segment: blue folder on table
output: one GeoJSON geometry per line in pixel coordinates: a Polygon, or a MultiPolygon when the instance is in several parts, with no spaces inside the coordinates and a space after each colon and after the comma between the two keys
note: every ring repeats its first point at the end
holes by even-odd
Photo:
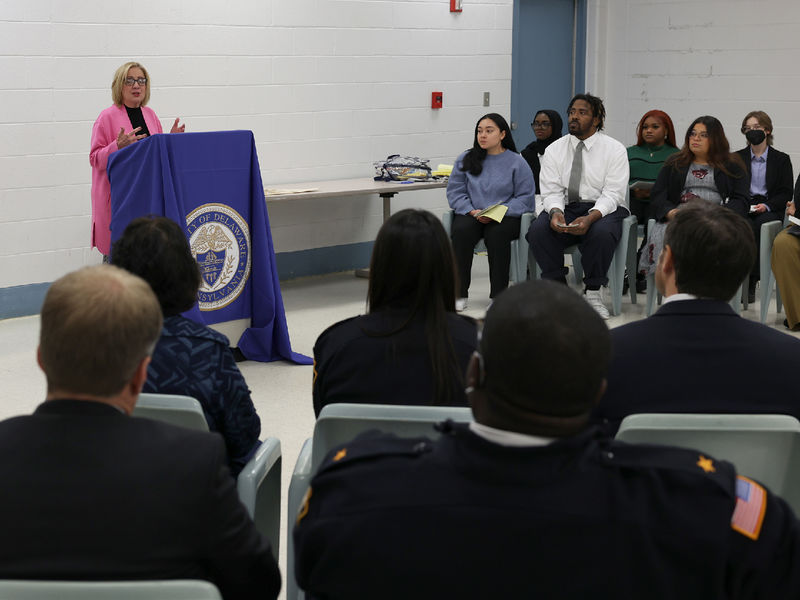
{"type": "Polygon", "coordinates": [[[111,243],[119,238],[130,221],[140,216],[159,215],[172,219],[183,227],[200,268],[203,282],[198,295],[198,303],[183,315],[205,325],[240,319],[251,319],[251,325],[242,335],[237,345],[247,358],[260,361],[284,359],[301,364],[311,364],[309,357],[292,351],[285,316],[254,137],[251,131],[218,132],[153,135],[110,155],[107,169],[111,185],[111,243]]]}

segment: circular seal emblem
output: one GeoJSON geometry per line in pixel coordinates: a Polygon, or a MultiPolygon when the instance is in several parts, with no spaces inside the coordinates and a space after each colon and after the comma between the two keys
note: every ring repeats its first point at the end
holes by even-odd
{"type": "Polygon", "coordinates": [[[198,295],[199,307],[201,311],[211,311],[220,309],[230,304],[240,295],[250,275],[251,263],[251,252],[249,228],[244,219],[234,210],[228,206],[217,204],[205,204],[197,208],[186,217],[187,230],[190,236],[189,241],[192,253],[199,265],[202,280],[198,295]]]}

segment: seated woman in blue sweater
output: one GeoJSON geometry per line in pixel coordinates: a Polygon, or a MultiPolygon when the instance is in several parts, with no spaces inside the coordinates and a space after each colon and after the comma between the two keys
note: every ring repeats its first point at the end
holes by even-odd
{"type": "Polygon", "coordinates": [[[447,199],[454,212],[451,235],[460,281],[456,306],[458,311],[466,309],[474,247],[482,237],[487,248],[490,274],[490,299],[508,287],[511,254],[510,242],[519,237],[521,214],[533,211],[535,186],[531,170],[524,158],[517,153],[510,129],[505,119],[500,114],[490,113],[480,118],[476,126],[473,147],[458,156],[447,186],[447,199]],[[508,210],[500,223],[483,216],[476,216],[484,209],[499,203],[508,206],[508,210]]]}
{"type": "Polygon", "coordinates": [[[201,282],[199,270],[184,233],[178,224],[166,217],[143,217],[131,221],[120,239],[113,244],[112,263],[139,276],[148,282],[158,298],[164,317],[162,332],[149,365],[144,392],[185,395],[197,399],[201,404],[210,430],[219,432],[225,441],[230,469],[237,476],[259,445],[260,423],[246,383],[236,364],[225,336],[201,324],[183,317],[180,313],[190,309],[197,300],[197,293],[201,282]]]}

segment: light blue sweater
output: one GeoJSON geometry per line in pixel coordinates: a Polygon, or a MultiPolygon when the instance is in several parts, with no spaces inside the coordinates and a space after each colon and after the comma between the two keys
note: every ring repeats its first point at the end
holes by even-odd
{"type": "Polygon", "coordinates": [[[483,209],[497,203],[507,204],[508,208],[507,216],[517,216],[534,210],[534,202],[535,186],[532,172],[526,161],[518,154],[508,149],[497,155],[487,155],[483,163],[483,169],[479,176],[473,176],[469,172],[461,170],[462,162],[466,152],[462,153],[457,159],[450,177],[446,191],[449,204],[456,214],[466,214],[475,209],[483,209]]]}

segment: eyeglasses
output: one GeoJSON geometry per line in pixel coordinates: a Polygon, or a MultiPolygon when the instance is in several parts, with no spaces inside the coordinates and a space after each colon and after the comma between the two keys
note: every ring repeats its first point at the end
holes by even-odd
{"type": "Polygon", "coordinates": [[[143,77],[137,78],[128,77],[124,81],[125,86],[133,86],[136,82],[141,86],[145,86],[147,83],[147,79],[143,77]]]}
{"type": "Polygon", "coordinates": [[[760,125],[750,126],[746,126],[742,127],[742,132],[745,133],[752,130],[765,130],[764,127],[759,124],[760,125]]]}
{"type": "Polygon", "coordinates": [[[695,138],[706,139],[709,137],[707,132],[698,132],[694,130],[690,132],[689,137],[691,138],[695,138]]]}
{"type": "Polygon", "coordinates": [[[551,126],[551,122],[532,122],[531,124],[531,128],[534,129],[543,129],[547,128],[551,126]]]}

